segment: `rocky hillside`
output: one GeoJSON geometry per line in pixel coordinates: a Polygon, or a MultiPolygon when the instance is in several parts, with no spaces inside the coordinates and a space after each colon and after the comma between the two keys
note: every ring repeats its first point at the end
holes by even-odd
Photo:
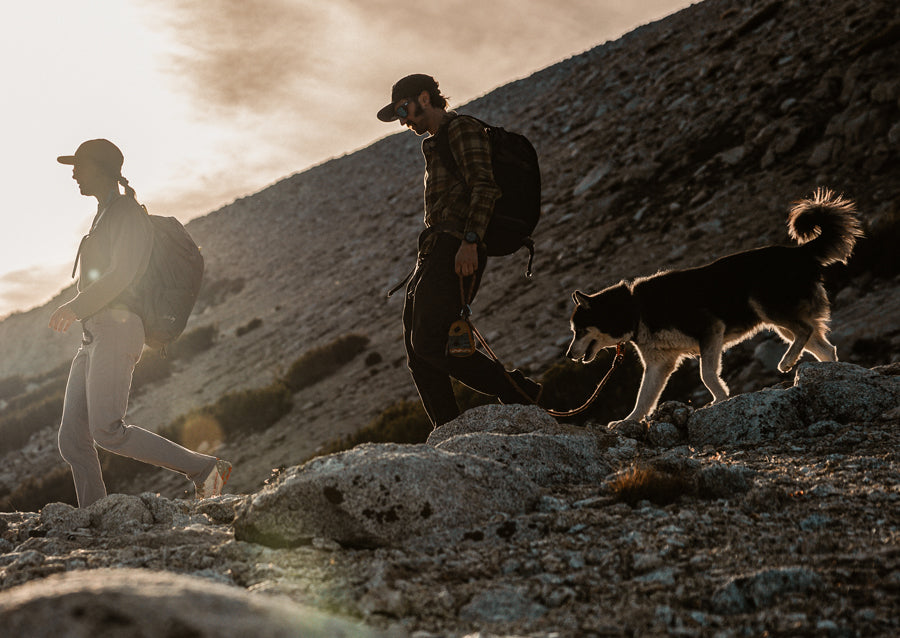
{"type": "MultiPolygon", "coordinates": [[[[292,408],[271,427],[225,440],[215,450],[235,463],[231,497],[199,506],[174,499],[184,494],[185,480],[161,470],[115,488],[127,494],[158,493],[163,496],[115,497],[86,515],[57,504],[39,513],[4,514],[3,588],[63,570],[111,566],[151,567],[204,575],[252,590],[278,591],[318,607],[439,635],[456,635],[480,627],[537,635],[709,634],[735,626],[782,635],[892,635],[882,597],[896,596],[896,393],[875,413],[822,412],[779,404],[779,425],[751,433],[757,408],[740,409],[742,396],[725,403],[735,409],[724,438],[709,439],[690,429],[719,406],[657,421],[670,426],[624,432],[568,432],[542,471],[563,479],[510,481],[510,455],[486,448],[449,448],[441,454],[465,454],[467,471],[486,480],[478,494],[500,493],[515,507],[489,502],[481,513],[431,508],[433,520],[474,537],[454,536],[440,551],[380,542],[349,518],[348,490],[321,492],[347,537],[317,529],[303,537],[311,548],[264,549],[298,542],[247,522],[257,504],[275,498],[271,468],[286,468],[277,484],[287,486],[321,465],[363,466],[380,458],[408,457],[410,488],[440,462],[441,443],[411,452],[367,447],[293,469],[335,437],[357,431],[395,400],[416,398],[405,364],[399,321],[402,300],[383,294],[411,268],[421,221],[422,160],[417,137],[404,132],[279,182],[188,224],[207,256],[207,288],[188,329],[212,328],[216,342],[193,357],[174,359],[170,373],[142,387],[130,404],[130,421],[157,429],[229,392],[266,386],[281,378],[299,356],[349,333],[368,336],[367,351],[330,376],[292,393],[292,408]],[[684,470],[683,490],[673,505],[622,505],[605,486],[640,459],[661,457],[656,467],[684,470]],[[698,472],[712,462],[747,466],[729,478],[743,496],[721,502],[697,487],[698,472]],[[120,527],[105,527],[104,512],[125,507],[153,540],[122,539],[120,527]],[[509,544],[484,554],[477,535],[514,522],[509,544]],[[591,471],[563,468],[581,446],[596,460],[591,471]],[[64,548],[47,548],[42,538],[65,539],[64,548]],[[609,622],[586,611],[611,609],[609,622]],[[805,496],[822,483],[821,499],[805,496]],[[163,540],[175,525],[178,541],[163,540]]],[[[887,1],[708,0],[459,107],[463,111],[528,135],[538,149],[544,173],[544,217],[537,231],[536,278],[524,279],[525,255],[493,261],[472,311],[479,327],[505,361],[540,375],[563,359],[573,289],[595,290],[624,278],[704,263],[720,255],[769,243],[788,243],[785,224],[789,203],[825,185],[857,201],[867,233],[849,265],[830,268],[825,280],[833,303],[832,337],[842,361],[860,365],[851,386],[891,384],[900,355],[900,264],[897,256],[900,135],[900,79],[895,70],[900,41],[900,7],[887,1]]],[[[79,336],[56,337],[45,325],[57,301],[0,322],[0,379],[22,378],[26,390],[65,367],[79,336]]],[[[729,352],[722,375],[736,394],[795,380],[773,370],[784,345],[765,333],[729,352]]],[[[61,468],[52,414],[24,445],[3,457],[0,494],[61,468]]],[[[694,366],[687,364],[669,396],[691,411],[709,402],[694,366]]],[[[524,434],[553,427],[532,423],[507,445],[524,445],[524,434]]]]}

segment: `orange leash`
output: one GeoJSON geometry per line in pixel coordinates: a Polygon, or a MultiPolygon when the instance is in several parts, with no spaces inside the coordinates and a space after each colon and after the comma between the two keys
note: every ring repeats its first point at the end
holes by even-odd
{"type": "MultiPolygon", "coordinates": [[[[471,311],[469,305],[472,288],[474,284],[474,278],[469,290],[469,296],[465,296],[463,278],[460,274],[460,289],[462,308],[460,316],[467,323],[473,334],[491,359],[500,366],[507,378],[520,395],[527,400],[529,405],[537,405],[536,401],[529,396],[515,381],[506,370],[506,368],[471,321],[470,317],[471,311]]],[[[610,368],[598,384],[592,394],[584,404],[571,410],[561,411],[541,407],[550,415],[559,418],[565,418],[577,415],[587,410],[597,398],[616,368],[621,364],[625,354],[625,343],[618,343],[616,347],[616,352],[610,368]]]]}

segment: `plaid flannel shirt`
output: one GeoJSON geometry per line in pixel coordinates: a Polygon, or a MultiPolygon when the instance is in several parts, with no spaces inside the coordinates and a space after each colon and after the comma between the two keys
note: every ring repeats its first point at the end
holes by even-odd
{"type": "Polygon", "coordinates": [[[502,194],[495,182],[492,171],[490,141],[482,125],[474,119],[458,115],[451,110],[436,134],[423,140],[422,148],[426,163],[424,204],[425,208],[425,226],[430,227],[440,224],[450,227],[461,238],[466,232],[473,231],[483,239],[495,202],[502,194]],[[449,146],[464,182],[441,161],[436,140],[439,135],[449,135],[449,146]]]}

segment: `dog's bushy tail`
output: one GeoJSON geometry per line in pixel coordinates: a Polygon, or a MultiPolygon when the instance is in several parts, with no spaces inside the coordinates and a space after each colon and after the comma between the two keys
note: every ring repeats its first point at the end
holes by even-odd
{"type": "Polygon", "coordinates": [[[795,202],[789,213],[788,228],[790,236],[800,244],[805,246],[822,266],[838,262],[846,263],[852,252],[856,242],[863,234],[854,202],[828,189],[818,188],[812,197],[795,202]]]}

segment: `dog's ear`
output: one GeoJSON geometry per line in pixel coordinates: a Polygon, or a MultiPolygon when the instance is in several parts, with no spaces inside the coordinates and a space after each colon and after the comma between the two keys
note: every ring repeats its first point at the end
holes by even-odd
{"type": "Polygon", "coordinates": [[[572,297],[575,304],[581,306],[586,307],[590,307],[590,297],[584,293],[578,290],[573,293],[572,297]]]}

